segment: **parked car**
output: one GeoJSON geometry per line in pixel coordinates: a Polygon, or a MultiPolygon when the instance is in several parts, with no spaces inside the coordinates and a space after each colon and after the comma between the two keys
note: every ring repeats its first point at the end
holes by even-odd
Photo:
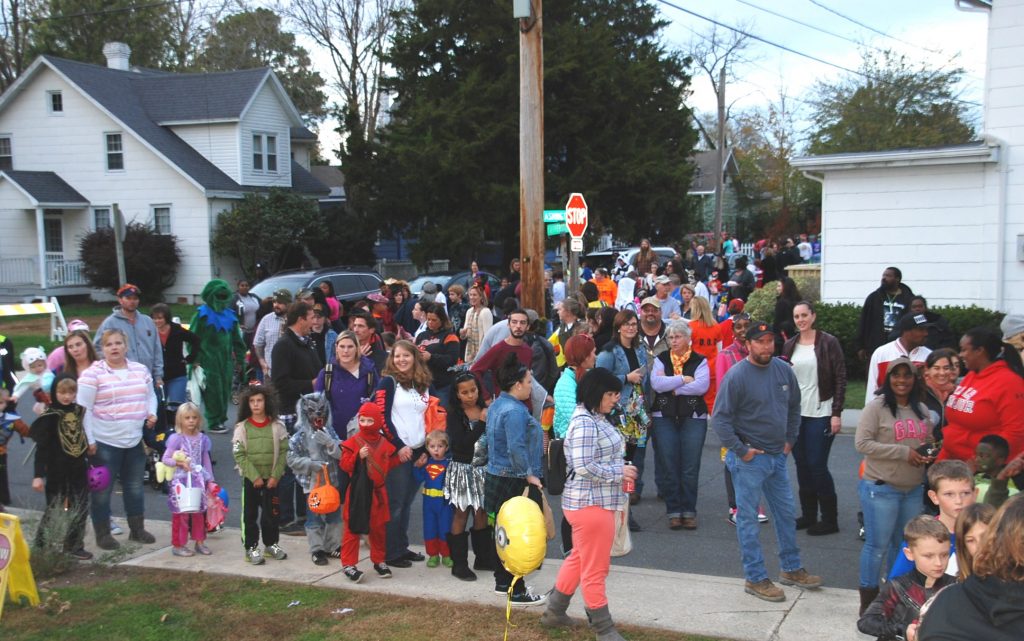
{"type": "MultiPolygon", "coordinates": [[[[437,285],[440,291],[447,295],[448,288],[456,283],[468,290],[470,284],[470,271],[457,272],[453,271],[443,271],[430,273],[421,275],[409,282],[410,290],[414,297],[420,296],[424,283],[430,281],[437,285]]],[[[500,289],[500,278],[488,272],[479,272],[486,276],[492,295],[500,289]]]]}
{"type": "MultiPolygon", "coordinates": [[[[632,247],[624,246],[614,247],[605,250],[595,251],[585,255],[582,260],[586,260],[591,268],[604,267],[610,269],[614,268],[617,257],[621,254],[624,256],[628,264],[641,249],[637,246],[632,247]]],[[[677,252],[674,248],[666,246],[652,247],[662,264],[667,261],[672,259],[677,252]]],[[[648,266],[639,266],[641,272],[646,274],[648,266]]]]}
{"type": "Polygon", "coordinates": [[[294,295],[298,290],[318,288],[321,282],[327,280],[332,283],[336,297],[339,301],[348,303],[362,300],[372,293],[380,291],[380,285],[383,280],[379,273],[365,266],[336,266],[312,270],[287,270],[279,272],[252,287],[251,292],[261,299],[267,298],[279,289],[286,289],[294,295]]]}

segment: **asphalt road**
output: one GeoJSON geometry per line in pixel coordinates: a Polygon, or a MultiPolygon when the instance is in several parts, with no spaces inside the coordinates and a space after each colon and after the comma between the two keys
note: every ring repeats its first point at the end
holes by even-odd
{"type": "MultiPolygon", "coordinates": [[[[646,485],[642,502],[633,508],[635,517],[644,530],[634,534],[634,549],[628,556],[612,559],[614,564],[727,577],[743,577],[735,530],[727,521],[727,504],[718,442],[713,434],[709,434],[703,452],[698,503],[699,528],[695,531],[673,531],[668,529],[663,503],[655,497],[653,452],[649,447],[644,478],[646,485]]],[[[811,573],[822,575],[827,586],[856,589],[861,542],[857,537],[857,469],[860,459],[854,450],[852,434],[840,434],[834,445],[830,461],[839,497],[840,533],[813,538],[800,531],[798,537],[803,563],[811,573]]],[[[42,495],[31,490],[32,461],[22,463],[32,447],[31,441],[20,442],[16,437],[9,446],[8,469],[13,505],[41,509],[44,503],[42,495]]],[[[231,502],[227,525],[239,527],[240,477],[234,469],[230,446],[230,434],[211,435],[217,481],[229,491],[231,502]]],[[[166,496],[146,485],[146,515],[148,519],[170,520],[166,496]]],[[[761,540],[770,576],[777,576],[778,568],[773,527],[770,523],[762,526],[761,540]]],[[[421,544],[420,503],[416,501],[410,527],[410,540],[421,544]]],[[[548,557],[560,558],[559,539],[549,543],[548,557]]],[[[31,417],[31,399],[24,399],[18,407],[24,417],[31,417]]],[[[124,516],[123,503],[115,496],[111,503],[115,515],[124,516]]],[[[560,520],[559,497],[550,497],[556,520],[560,520]]],[[[790,477],[796,494],[795,468],[790,463],[790,477]]]]}

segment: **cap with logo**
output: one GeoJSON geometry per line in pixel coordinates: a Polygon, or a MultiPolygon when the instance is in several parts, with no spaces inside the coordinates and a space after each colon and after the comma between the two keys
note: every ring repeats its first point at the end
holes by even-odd
{"type": "Polygon", "coordinates": [[[277,290],[273,294],[273,302],[283,304],[290,304],[292,301],[292,295],[290,291],[286,289],[282,288],[277,290]]]}
{"type": "Polygon", "coordinates": [[[771,325],[763,321],[754,321],[747,330],[746,337],[748,341],[755,340],[765,335],[775,335],[775,332],[771,325]]]}
{"type": "Polygon", "coordinates": [[[139,297],[141,292],[140,288],[135,285],[128,283],[126,283],[118,289],[116,294],[118,298],[125,297],[131,297],[129,296],[139,297]]]}
{"type": "Polygon", "coordinates": [[[898,321],[898,329],[902,332],[920,328],[921,329],[926,329],[932,325],[927,319],[924,314],[906,314],[898,321]]]}
{"type": "Polygon", "coordinates": [[[661,306],[660,300],[654,296],[648,296],[642,300],[640,307],[642,308],[649,305],[653,306],[659,310],[661,306]]]}

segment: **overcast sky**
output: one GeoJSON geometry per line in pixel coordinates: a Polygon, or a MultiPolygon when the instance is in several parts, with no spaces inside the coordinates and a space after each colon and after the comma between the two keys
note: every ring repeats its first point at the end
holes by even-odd
{"type": "MultiPolygon", "coordinates": [[[[778,44],[843,67],[856,69],[861,58],[859,47],[896,50],[916,61],[925,61],[934,66],[959,65],[966,70],[962,98],[981,104],[984,84],[987,20],[987,14],[958,11],[953,0],[742,0],[652,0],[670,24],[664,33],[666,44],[685,52],[697,37],[694,32],[706,34],[712,23],[668,5],[674,5],[734,27],[747,27],[751,33],[778,44]],[[812,26],[800,25],[794,19],[812,26]]],[[[794,99],[806,98],[818,78],[837,78],[845,71],[754,40],[745,52],[750,61],[736,69],[737,82],[728,89],[729,102],[736,100],[735,109],[755,108],[776,100],[781,86],[794,99]]],[[[690,104],[699,112],[714,112],[715,98],[708,77],[695,73],[690,104]]],[[[337,146],[337,135],[332,131],[333,123],[325,122],[319,130],[325,156],[333,163],[338,163],[331,150],[337,146]]],[[[980,124],[981,109],[975,108],[975,116],[980,124]]],[[[325,60],[314,51],[314,60],[325,60]]],[[[797,110],[807,107],[796,101],[797,110]]]]}

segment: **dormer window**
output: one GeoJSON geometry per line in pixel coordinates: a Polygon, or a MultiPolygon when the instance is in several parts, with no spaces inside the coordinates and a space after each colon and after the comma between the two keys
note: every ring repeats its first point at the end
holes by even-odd
{"type": "Polygon", "coordinates": [[[267,134],[253,134],[253,169],[256,171],[276,172],[278,167],[277,158],[277,153],[276,136],[267,134]]]}
{"type": "Polygon", "coordinates": [[[48,110],[51,115],[62,115],[64,110],[63,109],[62,91],[47,91],[47,106],[48,110]]]}

